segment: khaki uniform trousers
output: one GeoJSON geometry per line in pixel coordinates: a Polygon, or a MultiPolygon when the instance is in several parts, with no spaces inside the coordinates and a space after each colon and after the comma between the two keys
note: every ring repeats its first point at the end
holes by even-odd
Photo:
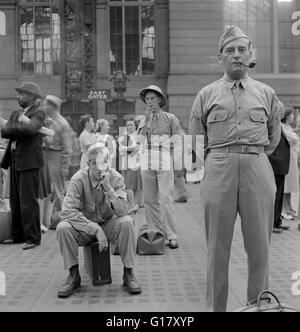
{"type": "Polygon", "coordinates": [[[184,176],[184,172],[182,171],[175,171],[174,174],[174,186],[175,196],[177,199],[180,198],[184,197],[187,198],[187,193],[184,176]]]}
{"type": "Polygon", "coordinates": [[[62,203],[64,198],[65,192],[65,181],[62,172],[62,167],[65,165],[62,165],[62,155],[61,151],[57,151],[48,149],[47,152],[47,158],[49,170],[50,177],[51,181],[52,193],[53,196],[52,199],[57,209],[57,211],[61,211],[62,203]]]}
{"type": "Polygon", "coordinates": [[[272,232],[276,186],[273,171],[266,154],[211,153],[208,155],[205,165],[204,177],[201,183],[201,195],[204,206],[206,235],[208,251],[207,282],[207,311],[226,311],[228,295],[228,274],[230,253],[235,221],[238,212],[241,218],[241,225],[245,248],[248,258],[248,286],[247,293],[248,301],[255,299],[262,290],[268,289],[269,247],[272,232]]]}
{"type": "Polygon", "coordinates": [[[165,233],[167,240],[176,239],[177,237],[177,233],[175,223],[175,212],[173,199],[174,187],[174,172],[172,168],[171,170],[142,170],[143,187],[144,201],[145,213],[147,224],[151,225],[154,224],[161,228],[165,233]]]}
{"type": "MultiPolygon", "coordinates": [[[[133,221],[130,216],[118,217],[114,216],[105,223],[102,228],[109,242],[118,245],[119,251],[123,264],[127,268],[134,268],[134,263],[136,251],[136,236],[133,221]]],[[[64,268],[67,270],[73,266],[78,264],[78,248],[87,245],[96,240],[95,236],[79,231],[72,227],[71,223],[61,221],[57,227],[56,234],[59,245],[60,251],[64,261],[64,268]]]]}
{"type": "MultiPolygon", "coordinates": [[[[6,210],[8,209],[8,205],[6,202],[6,193],[5,193],[7,177],[7,170],[0,168],[0,210],[6,210]]],[[[0,160],[2,160],[5,150],[0,149],[0,160]]]]}

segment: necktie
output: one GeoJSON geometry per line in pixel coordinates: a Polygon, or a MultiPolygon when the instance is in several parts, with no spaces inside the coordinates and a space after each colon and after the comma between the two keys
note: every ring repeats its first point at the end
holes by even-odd
{"type": "Polygon", "coordinates": [[[155,113],[152,114],[152,119],[151,126],[152,132],[154,135],[158,134],[157,129],[157,114],[155,113]]]}
{"type": "Polygon", "coordinates": [[[241,82],[239,81],[241,80],[236,80],[234,85],[233,88],[233,94],[234,92],[237,96],[239,94],[239,90],[241,82]]]}

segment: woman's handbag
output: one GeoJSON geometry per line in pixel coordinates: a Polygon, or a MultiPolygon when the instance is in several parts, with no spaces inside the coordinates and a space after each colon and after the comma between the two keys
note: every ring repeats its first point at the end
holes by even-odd
{"type": "Polygon", "coordinates": [[[299,312],[299,310],[288,305],[280,302],[278,298],[272,292],[268,291],[264,291],[259,294],[258,299],[251,302],[245,307],[235,310],[235,312],[299,312]],[[265,297],[265,295],[269,295],[275,299],[277,301],[272,303],[272,299],[269,297],[265,297]],[[266,299],[268,303],[263,303],[266,299]]]}
{"type": "Polygon", "coordinates": [[[137,251],[139,255],[161,255],[164,253],[165,241],[165,237],[163,231],[160,230],[157,226],[153,225],[150,225],[152,226],[146,224],[140,227],[138,232],[137,247],[137,251]]]}

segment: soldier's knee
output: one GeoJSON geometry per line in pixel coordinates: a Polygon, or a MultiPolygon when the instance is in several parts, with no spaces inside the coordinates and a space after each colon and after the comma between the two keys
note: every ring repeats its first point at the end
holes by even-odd
{"type": "Polygon", "coordinates": [[[72,226],[67,222],[61,221],[57,226],[56,230],[57,236],[59,236],[63,234],[69,233],[72,228],[72,226]]]}
{"type": "Polygon", "coordinates": [[[125,216],[120,219],[120,224],[121,222],[122,229],[129,229],[134,227],[133,219],[128,215],[125,216]]]}

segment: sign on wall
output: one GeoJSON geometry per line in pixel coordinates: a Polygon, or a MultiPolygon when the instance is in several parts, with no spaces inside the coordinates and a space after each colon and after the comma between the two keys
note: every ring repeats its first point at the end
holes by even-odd
{"type": "Polygon", "coordinates": [[[102,90],[90,90],[88,97],[89,100],[104,100],[111,99],[111,90],[109,89],[106,89],[102,90]]]}
{"type": "Polygon", "coordinates": [[[293,22],[295,19],[295,21],[292,25],[292,34],[295,36],[299,36],[300,34],[300,11],[296,11],[292,14],[292,18],[293,22]]]}

